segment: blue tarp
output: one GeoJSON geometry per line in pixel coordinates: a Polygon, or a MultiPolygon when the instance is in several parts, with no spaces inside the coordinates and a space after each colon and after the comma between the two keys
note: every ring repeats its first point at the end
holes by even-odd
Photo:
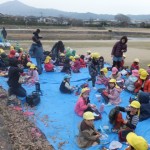
{"type": "MultiPolygon", "coordinates": [[[[56,150],[60,149],[65,150],[79,150],[78,146],[77,146],[75,138],[78,133],[78,124],[81,122],[82,118],[77,116],[74,111],[74,107],[77,100],[78,100],[78,96],[75,95],[75,93],[69,94],[64,94],[60,93],[59,88],[61,82],[65,74],[58,72],[50,72],[48,73],[44,71],[42,75],[40,75],[40,83],[43,94],[41,97],[41,103],[33,110],[35,114],[34,119],[31,117],[31,121],[34,121],[41,130],[45,135],[49,142],[56,150]]],[[[142,136],[150,143],[150,119],[138,123],[137,127],[135,132],[139,135],[142,136]]],[[[89,74],[87,68],[83,68],[79,74],[72,73],[71,84],[75,86],[83,84],[89,78],[89,74]]],[[[114,106],[110,106],[106,105],[105,110],[102,114],[102,120],[93,122],[98,130],[101,126],[108,125],[111,129],[111,125],[109,124],[108,117],[109,112],[114,106]]],[[[96,90],[92,89],[90,81],[89,84],[91,88],[90,98],[92,104],[93,103],[99,108],[103,101],[102,97],[100,103],[96,98],[95,94],[97,94],[96,90]]],[[[122,103],[119,105],[124,106],[129,106],[129,100],[131,93],[124,91],[121,94],[122,103]]],[[[117,134],[112,133],[108,133],[109,139],[108,137],[109,142],[114,140],[118,140],[117,134]]],[[[0,77],[1,84],[5,89],[9,89],[6,82],[7,78],[0,77]]],[[[24,87],[27,91],[28,94],[35,90],[35,86],[30,86],[24,85],[24,87]]],[[[94,147],[89,148],[89,150],[96,150],[101,149],[102,144],[94,147]]],[[[105,86],[99,85],[96,85],[98,89],[105,86]]],[[[124,143],[122,149],[123,150],[126,146],[124,143]]],[[[109,144],[106,144],[105,147],[109,147],[109,144]]],[[[126,114],[124,112],[123,116],[124,118],[126,114]]]]}

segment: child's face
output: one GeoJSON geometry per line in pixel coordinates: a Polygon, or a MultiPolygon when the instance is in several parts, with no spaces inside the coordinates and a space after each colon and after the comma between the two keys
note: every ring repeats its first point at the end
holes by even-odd
{"type": "Polygon", "coordinates": [[[85,120],[86,124],[89,126],[93,126],[94,120],[85,120]]]}
{"type": "Polygon", "coordinates": [[[110,88],[114,88],[115,87],[115,83],[111,83],[110,81],[109,86],[110,88]]]}
{"type": "Polygon", "coordinates": [[[83,98],[86,99],[89,97],[89,92],[84,92],[82,95],[83,98]]]}
{"type": "Polygon", "coordinates": [[[70,78],[65,79],[69,82],[70,82],[70,78]]]}
{"type": "Polygon", "coordinates": [[[130,107],[130,113],[132,114],[136,114],[138,111],[138,109],[131,106],[130,107]]]}
{"type": "Polygon", "coordinates": [[[124,43],[125,43],[125,39],[122,39],[121,42],[124,43]]]}

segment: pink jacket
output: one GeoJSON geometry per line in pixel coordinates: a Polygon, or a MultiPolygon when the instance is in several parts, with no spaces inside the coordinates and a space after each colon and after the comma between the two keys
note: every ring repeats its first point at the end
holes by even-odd
{"type": "Polygon", "coordinates": [[[121,102],[120,94],[122,90],[120,88],[116,88],[116,87],[112,89],[110,89],[106,88],[106,90],[108,93],[109,102],[112,104],[117,105],[121,102]]]}
{"type": "Polygon", "coordinates": [[[106,87],[108,84],[109,79],[105,76],[100,77],[102,76],[98,76],[97,79],[96,84],[104,84],[106,87]]]}
{"type": "Polygon", "coordinates": [[[37,70],[30,70],[30,72],[28,72],[28,75],[32,77],[31,78],[29,82],[34,82],[39,81],[39,76],[37,70]]]}
{"type": "Polygon", "coordinates": [[[78,100],[75,106],[75,111],[79,116],[83,116],[84,110],[86,110],[88,107],[86,103],[86,99],[85,101],[82,96],[78,99],[78,100]]]}
{"type": "Polygon", "coordinates": [[[80,63],[79,59],[78,61],[77,59],[74,63],[73,68],[72,66],[72,70],[79,70],[81,68],[80,63]]]}

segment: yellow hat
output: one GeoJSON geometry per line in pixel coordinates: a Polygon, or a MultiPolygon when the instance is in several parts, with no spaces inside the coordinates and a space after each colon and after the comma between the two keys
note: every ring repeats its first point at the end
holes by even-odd
{"type": "Polygon", "coordinates": [[[145,80],[149,74],[148,73],[146,70],[143,70],[140,75],[140,79],[145,80]]]}
{"type": "Polygon", "coordinates": [[[83,114],[83,118],[86,120],[94,120],[95,119],[93,113],[89,111],[88,111],[83,114]]]}
{"type": "Polygon", "coordinates": [[[94,53],[92,53],[91,56],[92,59],[98,59],[100,56],[100,54],[96,52],[94,53]]]}
{"type": "Polygon", "coordinates": [[[135,133],[132,132],[128,133],[128,135],[126,137],[128,143],[136,150],[148,150],[148,144],[146,140],[142,137],[141,136],[137,136],[135,133]]]}
{"type": "Polygon", "coordinates": [[[87,53],[91,53],[90,49],[89,51],[88,49],[87,53]]]}
{"type": "Polygon", "coordinates": [[[140,115],[140,110],[141,104],[137,101],[132,101],[130,105],[130,106],[134,108],[139,109],[138,111],[138,115],[140,115]]]}
{"type": "Polygon", "coordinates": [[[23,48],[20,48],[21,53],[23,50],[23,48]]]}
{"type": "Polygon", "coordinates": [[[72,60],[72,59],[75,57],[71,56],[68,58],[72,60]]]}
{"type": "Polygon", "coordinates": [[[149,67],[150,67],[150,64],[146,65],[149,67]]]}
{"type": "Polygon", "coordinates": [[[145,70],[146,71],[145,69],[141,68],[138,70],[140,76],[141,72],[145,70]]]}
{"type": "Polygon", "coordinates": [[[79,55],[75,55],[74,58],[76,59],[80,58],[79,55]]]}
{"type": "Polygon", "coordinates": [[[109,83],[115,83],[116,85],[116,80],[115,79],[111,79],[110,78],[109,83]]]}
{"type": "Polygon", "coordinates": [[[65,54],[64,53],[60,53],[60,56],[65,56],[65,54]]]}
{"type": "Polygon", "coordinates": [[[25,65],[29,67],[30,67],[32,63],[30,62],[29,62],[25,65]]]}
{"type": "Polygon", "coordinates": [[[135,57],[134,62],[138,62],[139,64],[139,60],[140,59],[136,58],[135,57]]]}
{"type": "Polygon", "coordinates": [[[10,46],[10,50],[14,50],[14,46],[10,46]]]}
{"type": "Polygon", "coordinates": [[[108,73],[108,69],[107,68],[103,68],[99,71],[103,71],[105,75],[108,73]]]}
{"type": "Polygon", "coordinates": [[[83,88],[81,91],[81,95],[86,92],[90,92],[90,89],[86,87],[87,88],[83,88]]]}
{"type": "Polygon", "coordinates": [[[2,49],[0,49],[0,54],[3,53],[4,53],[6,52],[2,49]]]}
{"type": "Polygon", "coordinates": [[[52,59],[51,58],[50,56],[47,56],[44,62],[45,63],[50,63],[48,62],[52,59]]]}
{"type": "Polygon", "coordinates": [[[35,69],[37,67],[33,64],[31,64],[30,69],[35,69]]]}

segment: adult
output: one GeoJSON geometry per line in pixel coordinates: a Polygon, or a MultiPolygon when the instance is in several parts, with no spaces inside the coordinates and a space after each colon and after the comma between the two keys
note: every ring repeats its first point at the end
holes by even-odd
{"type": "Polygon", "coordinates": [[[123,53],[126,52],[127,52],[127,44],[126,44],[128,40],[127,37],[128,36],[124,36],[119,40],[121,41],[116,42],[114,46],[113,47],[111,54],[111,55],[113,58],[113,67],[118,67],[116,68],[120,69],[122,60],[123,58],[123,53]]]}
{"type": "Polygon", "coordinates": [[[1,32],[1,33],[3,37],[5,41],[7,37],[7,32],[5,28],[4,26],[1,32]]]}
{"type": "Polygon", "coordinates": [[[31,38],[34,38],[36,43],[40,45],[42,45],[41,41],[39,40],[43,38],[44,37],[39,36],[40,32],[40,29],[38,29],[34,32],[33,33],[33,37],[31,38]]]}
{"type": "Polygon", "coordinates": [[[35,56],[38,70],[39,75],[40,73],[41,75],[43,70],[42,66],[43,52],[43,48],[41,44],[39,43],[37,43],[37,39],[33,36],[32,38],[33,42],[29,50],[29,53],[32,57],[32,55],[35,56]]]}
{"type": "Polygon", "coordinates": [[[8,76],[8,83],[7,81],[9,88],[8,92],[9,96],[13,95],[13,94],[20,97],[26,97],[26,91],[21,85],[18,81],[19,81],[20,73],[23,73],[23,69],[19,68],[18,65],[18,60],[15,58],[11,58],[9,61],[10,69],[9,67],[8,76]]]}

